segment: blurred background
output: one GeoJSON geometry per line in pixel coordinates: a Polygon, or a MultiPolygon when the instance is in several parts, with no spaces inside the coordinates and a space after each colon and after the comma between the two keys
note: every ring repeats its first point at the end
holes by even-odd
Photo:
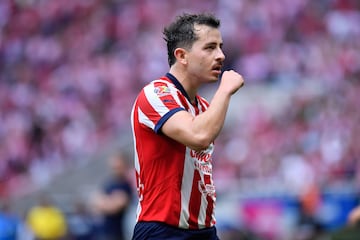
{"type": "MultiPolygon", "coordinates": [[[[224,239],[259,239],[270,240],[323,239],[346,225],[349,212],[358,204],[360,181],[360,2],[356,0],[209,0],[205,1],[173,0],[0,0],[0,215],[12,216],[19,225],[17,239],[31,239],[32,234],[26,221],[29,210],[40,203],[39,196],[47,196],[63,215],[68,227],[79,206],[95,223],[99,218],[92,211],[88,200],[110,173],[105,160],[115,151],[122,151],[130,165],[128,176],[134,187],[132,163],[133,149],[130,122],[130,111],[137,93],[148,82],[165,74],[168,70],[166,47],[161,31],[177,14],[185,12],[211,12],[220,18],[226,58],[225,69],[237,69],[244,77],[247,83],[232,99],[225,126],[217,141],[214,162],[214,176],[218,191],[217,217],[219,234],[224,239]]],[[[128,210],[124,228],[130,237],[135,218],[136,195],[128,210]]],[[[218,85],[214,84],[200,90],[209,101],[218,85]]],[[[69,226],[65,239],[77,239],[69,226]]],[[[0,222],[0,234],[5,231],[0,222]]]]}

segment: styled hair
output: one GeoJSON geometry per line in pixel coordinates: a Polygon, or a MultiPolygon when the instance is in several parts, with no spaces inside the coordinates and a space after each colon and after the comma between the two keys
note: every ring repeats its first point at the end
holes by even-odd
{"type": "Polygon", "coordinates": [[[176,59],[174,55],[175,49],[179,47],[187,49],[190,49],[195,41],[199,38],[194,31],[194,25],[206,25],[215,28],[219,28],[220,24],[220,20],[215,17],[211,14],[207,13],[195,14],[191,14],[185,13],[175,18],[177,19],[168,26],[164,28],[163,32],[164,36],[164,40],[166,41],[168,54],[168,62],[170,67],[175,63],[176,59]]]}

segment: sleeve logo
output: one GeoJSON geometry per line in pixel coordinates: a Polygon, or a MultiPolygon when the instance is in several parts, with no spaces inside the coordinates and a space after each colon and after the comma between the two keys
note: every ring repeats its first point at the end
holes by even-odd
{"type": "Polygon", "coordinates": [[[171,93],[170,89],[166,86],[158,86],[154,88],[154,93],[156,93],[159,97],[164,96],[171,94],[171,93]]]}

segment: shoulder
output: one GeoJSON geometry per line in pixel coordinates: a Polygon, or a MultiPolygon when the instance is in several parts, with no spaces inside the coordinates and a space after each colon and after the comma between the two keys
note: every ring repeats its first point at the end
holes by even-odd
{"type": "Polygon", "coordinates": [[[136,102],[138,106],[146,106],[149,104],[153,106],[164,106],[164,104],[168,103],[169,98],[178,101],[179,92],[175,85],[169,80],[168,80],[161,78],[152,81],[145,86],[139,94],[137,98],[136,102]]]}
{"type": "Polygon", "coordinates": [[[144,91],[147,93],[153,93],[159,96],[161,96],[173,93],[177,91],[177,89],[173,83],[167,79],[165,78],[160,78],[155,80],[154,80],[149,83],[144,87],[144,91]]]}

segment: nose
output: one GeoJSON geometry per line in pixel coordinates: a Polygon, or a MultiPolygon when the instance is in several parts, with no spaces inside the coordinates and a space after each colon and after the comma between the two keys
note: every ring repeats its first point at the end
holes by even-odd
{"type": "Polygon", "coordinates": [[[216,59],[219,60],[224,61],[225,60],[225,56],[223,50],[220,48],[218,48],[217,55],[216,54],[216,59]]]}

